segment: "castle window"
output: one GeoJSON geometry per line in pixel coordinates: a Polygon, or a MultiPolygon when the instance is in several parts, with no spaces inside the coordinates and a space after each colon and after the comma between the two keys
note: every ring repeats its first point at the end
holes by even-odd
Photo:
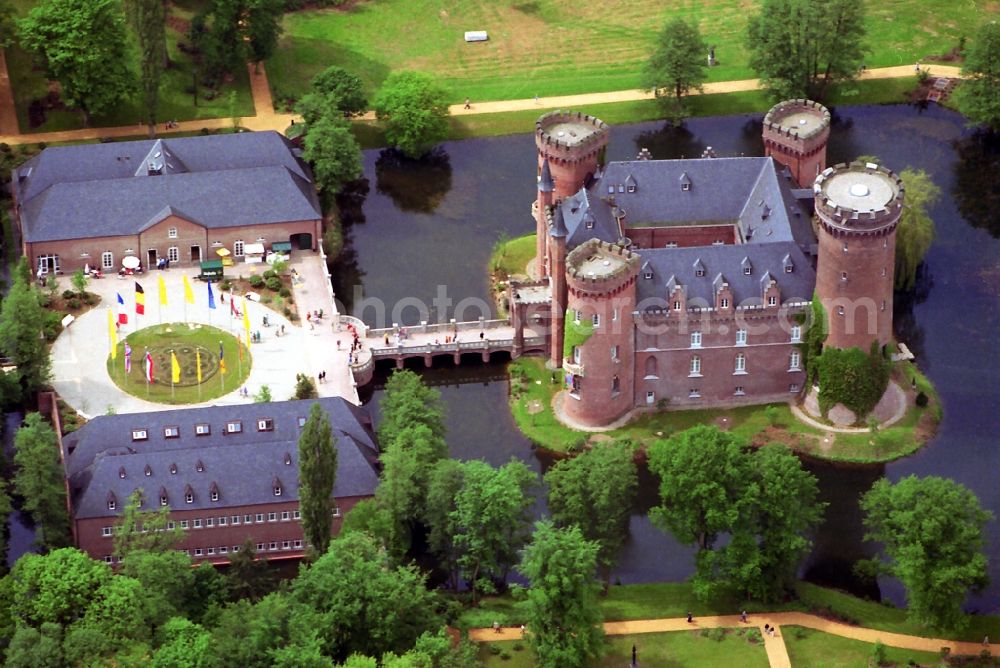
{"type": "Polygon", "coordinates": [[[205,468],[203,463],[199,458],[196,463],[196,471],[199,472],[204,472],[204,468],[205,468]]]}
{"type": "Polygon", "coordinates": [[[574,310],[573,320],[575,324],[580,324],[581,322],[581,312],[579,309],[575,309],[577,310],[574,310]]]}
{"type": "Polygon", "coordinates": [[[845,242],[843,244],[843,252],[846,253],[848,252],[848,244],[849,243],[845,242]]]}
{"type": "Polygon", "coordinates": [[[596,328],[600,326],[600,314],[593,314],[592,317],[592,325],[596,328]]]}
{"type": "Polygon", "coordinates": [[[736,355],[734,373],[737,374],[746,374],[746,356],[743,352],[736,355]]]}
{"type": "Polygon", "coordinates": [[[651,355],[646,358],[644,365],[644,374],[647,379],[658,377],[658,363],[657,358],[651,355]]]}
{"type": "Polygon", "coordinates": [[[188,529],[189,527],[189,521],[187,520],[180,520],[179,524],[181,529],[188,529]]]}
{"type": "Polygon", "coordinates": [[[144,475],[148,477],[152,476],[152,471],[151,467],[147,464],[144,468],[144,475]]]}
{"type": "Polygon", "coordinates": [[[620,193],[624,193],[625,191],[624,185],[622,184],[618,184],[618,192],[620,193]]]}
{"type": "Polygon", "coordinates": [[[882,300],[880,309],[881,311],[885,311],[886,309],[886,300],[882,300]]]}
{"type": "Polygon", "coordinates": [[[104,537],[108,537],[112,536],[113,530],[112,532],[112,527],[102,527],[102,536],[104,537]]]}
{"type": "Polygon", "coordinates": [[[682,309],[682,302],[680,301],[674,301],[673,306],[674,310],[677,311],[681,311],[682,309]]]}
{"type": "Polygon", "coordinates": [[[729,299],[727,298],[722,298],[720,301],[720,308],[724,309],[729,308],[729,299]]]}
{"type": "Polygon", "coordinates": [[[119,478],[123,479],[126,478],[126,470],[124,467],[120,467],[119,472],[119,478]]]}
{"type": "Polygon", "coordinates": [[[748,266],[745,266],[743,271],[744,275],[751,275],[752,270],[751,266],[747,265],[748,266]]]}
{"type": "Polygon", "coordinates": [[[168,504],[168,498],[166,494],[162,493],[160,494],[159,501],[161,506],[167,506],[168,504]]]}
{"type": "Polygon", "coordinates": [[[689,376],[701,376],[701,358],[696,355],[691,357],[690,364],[690,371],[689,376]]]}
{"type": "Polygon", "coordinates": [[[645,270],[643,275],[645,279],[651,279],[653,278],[653,274],[652,270],[648,269],[646,270],[645,270]]]}
{"type": "Polygon", "coordinates": [[[801,355],[799,351],[793,351],[790,353],[789,364],[789,371],[796,371],[800,370],[801,355]]]}
{"type": "Polygon", "coordinates": [[[582,363],[582,354],[580,346],[573,346],[572,351],[572,355],[574,364],[579,365],[582,363]]]}
{"type": "Polygon", "coordinates": [[[885,267],[884,266],[881,270],[881,275],[882,277],[886,277],[887,275],[887,271],[885,267]]]}
{"type": "Polygon", "coordinates": [[[792,264],[789,262],[784,266],[785,273],[792,273],[794,268],[792,264]]]}
{"type": "Polygon", "coordinates": [[[695,274],[698,277],[704,277],[705,275],[705,270],[702,268],[697,268],[695,274]]]}
{"type": "Polygon", "coordinates": [[[692,332],[690,336],[690,347],[695,348],[701,347],[702,343],[702,334],[699,330],[699,332],[692,332]]]}
{"type": "Polygon", "coordinates": [[[610,347],[611,357],[612,362],[619,362],[619,357],[620,347],[617,345],[615,345],[610,347]]]}
{"type": "Polygon", "coordinates": [[[221,526],[226,526],[228,522],[228,518],[225,516],[220,516],[217,521],[218,525],[221,526]]]}
{"type": "Polygon", "coordinates": [[[841,281],[842,281],[846,282],[848,279],[848,275],[846,271],[845,272],[841,272],[841,281]]]}
{"type": "Polygon", "coordinates": [[[790,335],[792,342],[797,342],[801,340],[801,326],[797,325],[792,325],[790,335]]]}
{"type": "Polygon", "coordinates": [[[171,463],[169,470],[172,475],[176,474],[178,470],[176,463],[171,463]]]}
{"type": "Polygon", "coordinates": [[[734,395],[737,396],[743,396],[746,394],[745,391],[744,386],[736,386],[735,388],[734,395]]]}
{"type": "Polygon", "coordinates": [[[632,193],[636,192],[636,186],[632,184],[629,184],[627,188],[627,192],[632,193]]]}
{"type": "Polygon", "coordinates": [[[776,297],[772,295],[768,297],[768,306],[776,306],[777,304],[777,297],[776,297]]]}
{"type": "Polygon", "coordinates": [[[886,237],[883,241],[883,248],[886,249],[888,248],[888,241],[886,237]]]}
{"type": "Polygon", "coordinates": [[[219,500],[219,493],[217,490],[213,490],[210,494],[211,494],[211,501],[216,502],[219,500]]]}
{"type": "Polygon", "coordinates": [[[612,315],[611,320],[614,322],[618,320],[618,309],[613,307],[612,311],[612,315]]]}
{"type": "Polygon", "coordinates": [[[620,392],[620,379],[616,374],[612,379],[612,383],[611,392],[612,396],[617,396],[620,392]]]}
{"type": "Polygon", "coordinates": [[[609,184],[608,187],[608,194],[614,194],[615,190],[615,188],[614,184],[609,184]]]}
{"type": "Polygon", "coordinates": [[[194,494],[189,492],[185,494],[185,503],[190,504],[192,504],[194,500],[194,494]]]}
{"type": "Polygon", "coordinates": [[[280,483],[277,483],[273,485],[273,492],[274,496],[281,496],[282,492],[282,489],[280,483]]]}
{"type": "Polygon", "coordinates": [[[747,344],[747,330],[742,328],[736,330],[736,346],[743,346],[747,344]]]}
{"type": "Polygon", "coordinates": [[[655,392],[653,391],[647,391],[646,394],[646,401],[647,405],[652,405],[655,401],[655,392]]]}
{"type": "Polygon", "coordinates": [[[112,495],[108,498],[107,502],[107,506],[108,510],[115,510],[116,508],[116,501],[115,497],[112,495]]]}

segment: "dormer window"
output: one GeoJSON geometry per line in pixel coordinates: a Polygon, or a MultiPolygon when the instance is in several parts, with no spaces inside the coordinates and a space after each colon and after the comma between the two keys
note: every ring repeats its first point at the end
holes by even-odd
{"type": "Polygon", "coordinates": [[[263,418],[257,420],[257,427],[258,431],[273,431],[273,419],[269,418],[263,418]]]}
{"type": "Polygon", "coordinates": [[[722,298],[720,301],[720,308],[725,309],[729,308],[729,299],[727,298],[722,298]]]}
{"type": "Polygon", "coordinates": [[[194,495],[193,490],[189,484],[185,489],[185,503],[190,504],[194,503],[194,495]]]}
{"type": "Polygon", "coordinates": [[[176,463],[171,463],[169,470],[172,475],[176,474],[178,470],[176,463]]]}
{"type": "Polygon", "coordinates": [[[230,434],[241,433],[242,431],[242,425],[241,421],[235,420],[226,423],[226,433],[230,434]]]}
{"type": "Polygon", "coordinates": [[[280,481],[276,476],[272,482],[272,490],[274,496],[281,496],[282,492],[282,486],[280,481]]]}
{"type": "Polygon", "coordinates": [[[765,205],[761,213],[761,219],[766,219],[770,216],[771,210],[769,206],[765,205]]]}
{"type": "Polygon", "coordinates": [[[196,463],[196,471],[200,473],[200,472],[204,472],[205,468],[203,462],[199,458],[196,463]]]}
{"type": "Polygon", "coordinates": [[[623,184],[618,184],[618,191],[619,193],[623,193],[625,192],[625,188],[623,184]]]}
{"type": "Polygon", "coordinates": [[[207,423],[200,423],[195,425],[195,432],[196,436],[200,436],[209,435],[211,431],[210,425],[207,423]]]}
{"type": "Polygon", "coordinates": [[[132,429],[132,441],[143,441],[148,439],[148,432],[146,428],[132,429]]]}
{"type": "Polygon", "coordinates": [[[681,311],[682,309],[682,302],[678,300],[679,301],[674,301],[673,305],[673,309],[676,311],[681,311]]]}
{"type": "Polygon", "coordinates": [[[210,491],[210,498],[212,502],[218,502],[220,498],[220,494],[218,486],[215,482],[213,482],[210,491]]]}
{"type": "Polygon", "coordinates": [[[748,276],[752,274],[752,265],[748,257],[744,257],[741,263],[744,275],[748,275],[748,276]]]}
{"type": "Polygon", "coordinates": [[[144,475],[148,477],[152,476],[152,471],[151,466],[147,464],[144,468],[144,475]]]}
{"type": "Polygon", "coordinates": [[[794,268],[792,264],[791,263],[787,263],[784,268],[786,274],[787,273],[792,273],[794,268]]]}
{"type": "Polygon", "coordinates": [[[645,279],[652,279],[653,277],[653,272],[650,270],[646,270],[643,275],[645,279]]]}
{"type": "Polygon", "coordinates": [[[615,192],[615,188],[614,184],[609,184],[608,187],[608,194],[614,194],[615,192]]]}
{"type": "Polygon", "coordinates": [[[743,271],[744,275],[751,275],[752,271],[752,269],[750,265],[746,265],[745,267],[744,265],[743,271]]]}
{"type": "Polygon", "coordinates": [[[683,183],[682,186],[682,191],[689,191],[691,187],[690,183],[683,183]]]}
{"type": "Polygon", "coordinates": [[[126,470],[124,467],[120,467],[118,472],[119,478],[124,479],[126,478],[126,470]]]}
{"type": "Polygon", "coordinates": [[[692,183],[686,172],[681,174],[680,181],[682,191],[690,191],[692,183]]]}
{"type": "Polygon", "coordinates": [[[629,184],[627,187],[627,192],[632,193],[636,192],[636,186],[633,184],[629,184]]]}
{"type": "Polygon", "coordinates": [[[284,464],[289,467],[292,463],[292,458],[289,452],[286,452],[284,456],[284,464]]]}
{"type": "Polygon", "coordinates": [[[770,306],[776,306],[777,304],[777,297],[773,296],[769,296],[767,302],[769,307],[770,306]]]}
{"type": "Polygon", "coordinates": [[[703,268],[697,268],[695,272],[696,277],[704,277],[705,275],[705,269],[703,268]]]}
{"type": "Polygon", "coordinates": [[[298,419],[298,425],[300,428],[304,426],[307,420],[307,418],[303,416],[299,416],[298,419]]]}
{"type": "Polygon", "coordinates": [[[179,426],[168,426],[164,428],[164,437],[169,439],[170,438],[179,438],[179,426]]]}
{"type": "Polygon", "coordinates": [[[160,506],[168,506],[168,496],[166,490],[163,488],[161,488],[159,496],[159,500],[160,506]]]}
{"type": "Polygon", "coordinates": [[[117,502],[114,493],[109,492],[106,501],[108,510],[116,510],[117,502]]]}

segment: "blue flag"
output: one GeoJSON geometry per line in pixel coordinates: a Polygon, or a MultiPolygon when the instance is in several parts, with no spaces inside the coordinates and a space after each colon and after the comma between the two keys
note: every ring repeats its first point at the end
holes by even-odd
{"type": "Polygon", "coordinates": [[[216,309],[215,299],[211,285],[211,281],[208,281],[207,284],[208,302],[209,309],[216,309]]]}

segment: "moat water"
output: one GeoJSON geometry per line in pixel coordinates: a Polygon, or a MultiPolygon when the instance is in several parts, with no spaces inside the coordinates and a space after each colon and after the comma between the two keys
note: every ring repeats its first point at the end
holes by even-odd
{"type": "MultiPolygon", "coordinates": [[[[863,155],[877,155],[898,172],[907,166],[926,170],[943,192],[932,212],[938,235],[927,257],[921,283],[913,298],[897,300],[896,329],[940,392],[946,414],[936,437],[917,455],[886,466],[842,466],[809,461],[830,506],[803,574],[805,578],[903,604],[899,583],[884,579],[877,588],[855,580],[850,571],[855,560],[871,554],[872,546],[863,542],[858,496],[883,474],[894,480],[909,474],[949,476],[976,491],[984,505],[1000,516],[1000,438],[1000,337],[1000,147],[970,133],[959,115],[935,106],[925,109],[902,105],[836,109],[828,156],[830,164],[863,155]]],[[[391,306],[415,299],[430,304],[444,285],[453,305],[466,298],[486,302],[489,295],[485,269],[492,245],[501,235],[516,236],[533,231],[529,210],[535,188],[533,136],[525,135],[445,143],[441,158],[429,166],[403,167],[381,151],[367,151],[363,162],[371,190],[361,204],[348,212],[347,243],[334,288],[349,310],[374,297],[391,306]]],[[[507,407],[508,388],[502,363],[458,368],[443,366],[420,372],[441,391],[447,410],[450,448],[455,458],[483,458],[496,465],[517,457],[542,472],[549,464],[516,429],[507,407]]],[[[711,145],[718,156],[761,155],[761,114],[692,119],[682,132],[651,123],[612,128],[608,160],[632,159],[643,146],[657,158],[693,157],[711,145]]],[[[644,514],[656,501],[656,481],[645,471],[629,541],[613,577],[624,583],[685,579],[692,571],[692,551],[650,525],[644,514]]],[[[986,612],[1000,612],[1000,523],[992,522],[986,530],[993,586],[970,600],[970,608],[986,612]]],[[[422,315],[413,306],[396,311],[396,322],[415,324],[422,315]]],[[[374,306],[358,314],[371,323],[379,317],[374,306]]],[[[432,321],[453,316],[433,306],[429,312],[432,321]]],[[[368,404],[376,414],[381,391],[371,391],[368,404]]]]}

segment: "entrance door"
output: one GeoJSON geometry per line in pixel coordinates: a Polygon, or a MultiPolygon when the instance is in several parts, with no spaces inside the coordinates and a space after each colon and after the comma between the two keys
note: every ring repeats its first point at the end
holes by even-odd
{"type": "Polygon", "coordinates": [[[199,245],[192,245],[190,249],[191,253],[191,260],[192,264],[196,264],[201,262],[201,249],[199,245]]]}
{"type": "Polygon", "coordinates": [[[58,273],[60,269],[59,259],[59,255],[42,255],[38,257],[38,268],[43,275],[44,273],[54,274],[58,273]]]}
{"type": "Polygon", "coordinates": [[[149,268],[156,267],[158,262],[157,251],[154,249],[147,249],[147,267],[149,268]]]}
{"type": "Polygon", "coordinates": [[[298,233],[290,236],[289,240],[294,248],[301,250],[312,250],[312,234],[308,233],[298,233]]]}

